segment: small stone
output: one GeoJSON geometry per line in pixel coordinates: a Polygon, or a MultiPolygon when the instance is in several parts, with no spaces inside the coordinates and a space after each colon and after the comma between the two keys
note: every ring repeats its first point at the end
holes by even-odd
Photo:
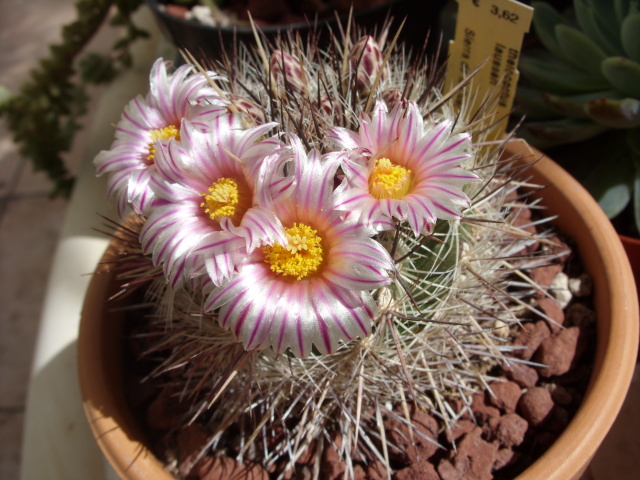
{"type": "Polygon", "coordinates": [[[570,405],[573,401],[573,397],[567,388],[558,384],[552,383],[545,386],[546,389],[550,392],[552,399],[556,405],[560,405],[565,406],[570,405]]]}
{"type": "Polygon", "coordinates": [[[364,468],[365,476],[366,480],[388,480],[388,473],[383,463],[378,460],[374,460],[366,465],[364,468]]]}
{"type": "Polygon", "coordinates": [[[500,410],[497,408],[488,404],[486,400],[484,392],[474,394],[472,398],[471,409],[476,421],[480,423],[484,423],[488,421],[490,417],[500,417],[500,410]]]}
{"type": "Polygon", "coordinates": [[[393,480],[442,480],[434,465],[428,461],[420,461],[415,463],[414,463],[407,467],[396,472],[393,476],[393,480]]]}
{"type": "Polygon", "coordinates": [[[306,465],[296,465],[295,472],[295,480],[313,480],[313,467],[306,465]]]}
{"type": "Polygon", "coordinates": [[[579,297],[585,297],[591,294],[593,287],[593,283],[591,277],[587,274],[583,274],[578,277],[569,279],[568,285],[569,289],[574,296],[579,297]]]}
{"type": "Polygon", "coordinates": [[[508,378],[516,383],[521,387],[528,388],[535,386],[539,380],[539,376],[537,370],[530,366],[524,364],[512,362],[510,369],[505,368],[506,377],[508,378]]]}
{"type": "Polygon", "coordinates": [[[247,462],[243,463],[239,462],[232,458],[228,457],[219,457],[209,456],[198,472],[200,480],[215,480],[236,478],[246,480],[269,480],[269,474],[265,469],[258,465],[247,462]]]}
{"type": "Polygon", "coordinates": [[[566,320],[566,324],[569,326],[589,326],[596,322],[597,315],[593,310],[581,303],[575,303],[568,307],[565,314],[566,320]]]}
{"type": "Polygon", "coordinates": [[[394,461],[407,465],[414,463],[417,461],[431,457],[437,450],[438,424],[434,417],[420,409],[412,408],[410,415],[413,426],[412,432],[408,425],[397,418],[390,418],[385,422],[389,457],[394,461]]]}
{"type": "Polygon", "coordinates": [[[567,275],[563,272],[559,272],[554,279],[550,286],[550,291],[553,296],[556,300],[561,309],[563,309],[569,304],[573,297],[573,296],[568,286],[569,279],[567,275]]]}
{"type": "Polygon", "coordinates": [[[536,304],[538,309],[542,311],[546,315],[549,327],[552,333],[560,330],[565,321],[565,315],[562,308],[554,298],[544,297],[538,299],[536,304]]]}
{"type": "MultiPolygon", "coordinates": [[[[550,264],[534,268],[530,271],[529,275],[532,281],[536,284],[544,289],[552,284],[557,275],[562,272],[562,265],[555,263],[550,264]]],[[[540,295],[544,295],[542,292],[540,295]]]]}
{"type": "Polygon", "coordinates": [[[558,434],[564,431],[568,424],[569,424],[570,418],[569,412],[564,408],[556,406],[553,410],[551,417],[545,425],[545,429],[558,434]]]}
{"type": "Polygon", "coordinates": [[[489,426],[492,438],[500,442],[501,445],[505,447],[512,447],[520,445],[523,441],[528,428],[528,424],[526,420],[516,413],[509,413],[497,418],[492,418],[489,423],[489,426]]]}
{"type": "Polygon", "coordinates": [[[207,430],[197,424],[192,424],[179,431],[177,436],[178,468],[181,476],[188,477],[191,472],[203,464],[204,455],[199,459],[203,450],[207,445],[209,438],[207,430]]]}
{"type": "Polygon", "coordinates": [[[353,468],[353,476],[354,480],[367,480],[368,478],[367,474],[363,466],[359,464],[356,464],[353,468]]]}
{"type": "Polygon", "coordinates": [[[296,464],[306,465],[310,465],[314,463],[316,458],[317,442],[313,440],[301,453],[296,460],[296,464]]]}
{"type": "Polygon", "coordinates": [[[481,438],[482,429],[478,427],[471,432],[465,435],[459,443],[457,453],[452,451],[449,458],[443,459],[438,465],[437,470],[442,480],[490,480],[493,478],[492,469],[495,462],[499,446],[496,442],[487,442],[481,438]]]}
{"type": "Polygon", "coordinates": [[[522,347],[524,348],[514,350],[511,355],[524,360],[530,360],[533,356],[536,350],[543,340],[547,338],[551,335],[551,332],[545,321],[538,321],[534,323],[527,323],[523,325],[522,331],[514,341],[513,344],[518,347],[522,347]]]}
{"type": "Polygon", "coordinates": [[[342,460],[341,455],[338,450],[341,448],[342,442],[342,437],[338,434],[334,434],[333,439],[334,445],[330,442],[325,442],[321,460],[321,464],[320,468],[323,473],[324,478],[328,480],[332,480],[342,476],[346,469],[346,465],[342,460]]]}
{"type": "Polygon", "coordinates": [[[523,394],[518,405],[518,409],[524,419],[533,427],[538,427],[542,425],[551,418],[551,415],[554,405],[550,392],[542,387],[534,387],[523,394]]]}
{"type": "Polygon", "coordinates": [[[510,333],[510,329],[509,324],[501,320],[497,319],[494,323],[493,329],[493,333],[500,338],[504,339],[508,338],[510,333]]]}
{"type": "Polygon", "coordinates": [[[452,426],[450,430],[446,432],[446,437],[448,442],[453,443],[457,442],[462,436],[474,430],[477,426],[473,421],[466,419],[460,419],[454,424],[452,426]]]}
{"type": "Polygon", "coordinates": [[[591,366],[578,363],[576,366],[571,368],[569,372],[565,374],[555,378],[558,384],[564,385],[568,387],[571,386],[579,386],[580,384],[585,385],[589,380],[591,376],[592,370],[591,366]]]}
{"type": "Polygon", "coordinates": [[[547,378],[567,373],[571,368],[577,364],[588,345],[587,332],[581,329],[584,327],[569,327],[544,340],[536,352],[535,361],[545,366],[545,368],[539,368],[538,372],[542,377],[547,378]]]}
{"type": "MultiPolygon", "coordinates": [[[[509,218],[511,225],[518,227],[528,226],[532,220],[531,213],[531,209],[526,207],[522,204],[519,204],[519,206],[514,206],[511,211],[510,217],[509,218]]],[[[505,201],[511,203],[518,200],[514,198],[513,200],[505,199],[505,201]]]]}
{"type": "Polygon", "coordinates": [[[521,388],[518,384],[512,381],[500,382],[496,381],[489,384],[491,392],[487,392],[488,402],[492,405],[507,413],[511,413],[515,412],[519,400],[522,393],[521,388]]]}
{"type": "Polygon", "coordinates": [[[496,471],[511,465],[521,456],[511,448],[502,448],[498,450],[496,455],[496,459],[493,466],[493,470],[496,471]]]}
{"type": "Polygon", "coordinates": [[[556,256],[554,262],[556,262],[562,266],[565,263],[569,253],[571,252],[571,248],[562,240],[558,236],[554,235],[548,239],[551,243],[542,245],[541,250],[544,254],[552,256],[556,256]]]}

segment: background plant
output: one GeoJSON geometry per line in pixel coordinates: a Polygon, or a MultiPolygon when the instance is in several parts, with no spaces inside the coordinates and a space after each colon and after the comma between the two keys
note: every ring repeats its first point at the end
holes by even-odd
{"type": "Polygon", "coordinates": [[[34,170],[43,171],[53,183],[52,196],[70,196],[74,180],[62,156],[71,148],[75,132],[81,127],[80,120],[87,109],[87,85],[109,82],[119,69],[129,67],[132,60],[129,48],[133,42],[149,35],[133,23],[132,15],[142,3],[142,0],[79,0],[76,4],[77,18],[62,28],[62,42],[50,46],[49,58],[42,59],[18,92],[9,92],[4,86],[0,95],[0,113],[5,119],[21,154],[31,161],[34,170]],[[123,28],[122,36],[116,40],[110,53],[106,55],[85,51],[85,47],[96,33],[106,23],[123,28]]]}
{"type": "Polygon", "coordinates": [[[608,1],[592,0],[574,0],[572,9],[561,14],[547,2],[533,2],[535,32],[543,48],[524,51],[519,67],[524,80],[518,88],[517,100],[527,117],[520,134],[536,146],[543,149],[595,139],[573,159],[564,163],[570,170],[590,191],[610,218],[614,218],[629,206],[634,214],[636,227],[640,225],[640,14],[637,1],[625,0],[608,1]]]}

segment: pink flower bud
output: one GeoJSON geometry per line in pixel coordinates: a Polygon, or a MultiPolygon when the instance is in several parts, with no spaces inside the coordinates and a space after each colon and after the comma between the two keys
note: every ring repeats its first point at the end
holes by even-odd
{"type": "Polygon", "coordinates": [[[386,77],[386,72],[382,70],[383,64],[383,55],[378,45],[372,36],[368,35],[359,39],[350,52],[350,58],[351,66],[356,75],[356,86],[357,90],[364,94],[368,94],[377,76],[381,71],[381,81],[386,77]]]}
{"type": "Polygon", "coordinates": [[[389,111],[398,105],[401,104],[404,109],[407,105],[407,100],[403,98],[403,94],[402,91],[396,88],[390,88],[383,91],[380,98],[384,101],[387,106],[389,111]]]}
{"type": "Polygon", "coordinates": [[[229,98],[234,107],[240,112],[247,115],[254,121],[257,126],[266,122],[265,114],[263,108],[261,107],[252,100],[245,97],[232,95],[229,98]]]}
{"type": "Polygon", "coordinates": [[[291,90],[294,92],[303,92],[305,83],[304,75],[296,58],[289,54],[280,50],[275,50],[272,54],[270,62],[270,66],[272,75],[276,84],[286,90],[291,90]]]}
{"type": "Polygon", "coordinates": [[[340,103],[337,99],[331,99],[326,95],[322,95],[319,102],[318,106],[321,111],[325,114],[332,117],[336,114],[340,114],[342,110],[342,107],[340,103]]]}

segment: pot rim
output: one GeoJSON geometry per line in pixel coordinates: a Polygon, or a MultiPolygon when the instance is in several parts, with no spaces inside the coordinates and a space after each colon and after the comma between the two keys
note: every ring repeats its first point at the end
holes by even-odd
{"type": "Polygon", "coordinates": [[[519,476],[516,480],[551,480],[578,479],[590,462],[612,425],[621,407],[632,379],[638,350],[638,300],[633,274],[626,254],[616,231],[597,203],[581,184],[555,162],[520,139],[508,141],[506,153],[522,157],[522,161],[535,166],[531,171],[534,183],[553,187],[544,189],[545,205],[549,214],[562,216],[561,230],[577,241],[582,260],[594,283],[595,302],[598,321],[597,330],[596,358],[590,382],[581,405],[566,429],[543,455],[519,476]],[[583,238],[591,238],[588,243],[583,238]]]}
{"type": "MultiPolygon", "coordinates": [[[[519,157],[519,162],[531,165],[530,174],[534,183],[550,186],[543,190],[548,213],[561,216],[561,230],[576,240],[585,267],[593,279],[598,323],[598,335],[595,363],[588,389],[578,410],[566,429],[543,455],[515,480],[556,480],[579,479],[611,427],[621,407],[630,384],[635,366],[638,347],[638,299],[632,271],[618,235],[604,213],[586,190],[561,167],[522,140],[508,141],[504,155],[519,157]]],[[[78,345],[78,359],[80,384],[85,412],[97,442],[115,470],[124,478],[134,480],[151,479],[158,480],[174,478],[140,440],[143,436],[130,411],[117,412],[118,408],[126,405],[123,392],[120,396],[110,388],[118,378],[118,365],[103,361],[109,349],[102,347],[105,333],[95,326],[92,314],[104,320],[109,312],[104,308],[105,289],[115,275],[115,271],[102,271],[92,276],[83,306],[78,345]],[[125,432],[118,422],[132,422],[125,432]]]]}
{"type": "MultiPolygon", "coordinates": [[[[144,0],[154,12],[154,14],[161,16],[166,21],[174,22],[185,27],[193,28],[204,31],[219,31],[230,34],[235,33],[241,35],[253,34],[253,30],[251,26],[242,25],[224,26],[212,26],[174,16],[159,8],[160,2],[157,0],[144,0]]],[[[336,25],[345,21],[349,18],[349,12],[338,16],[333,16],[321,19],[317,18],[310,18],[306,21],[273,25],[259,26],[259,32],[268,35],[283,33],[289,30],[296,30],[312,28],[317,25],[336,25]]],[[[390,0],[386,3],[358,10],[356,14],[366,15],[390,9],[394,4],[403,0],[390,0]]]]}

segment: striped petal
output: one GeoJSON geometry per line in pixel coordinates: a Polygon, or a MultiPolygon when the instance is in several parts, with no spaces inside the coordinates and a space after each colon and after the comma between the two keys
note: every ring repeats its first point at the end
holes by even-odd
{"type": "Polygon", "coordinates": [[[462,164],[473,160],[468,152],[471,140],[468,134],[451,135],[452,121],[425,124],[418,107],[414,102],[409,102],[405,109],[400,103],[389,113],[383,101],[378,101],[371,117],[362,115],[358,132],[335,131],[332,138],[338,147],[343,149],[341,158],[345,179],[333,195],[333,202],[336,209],[350,212],[359,211],[360,220],[377,228],[393,227],[393,219],[408,223],[416,236],[423,232],[430,232],[438,218],[449,219],[460,217],[463,209],[470,205],[467,197],[459,187],[479,179],[476,175],[462,168],[462,164]],[[383,158],[394,167],[407,172],[411,179],[406,192],[398,194],[390,185],[389,193],[381,194],[377,189],[375,197],[370,191],[370,180],[378,167],[375,161],[383,158]]]}
{"type": "Polygon", "coordinates": [[[366,238],[355,238],[346,240],[331,249],[330,256],[324,275],[327,280],[344,288],[355,290],[371,290],[383,287],[390,282],[390,269],[388,252],[376,241],[366,238]]]}
{"type": "Polygon", "coordinates": [[[217,311],[220,325],[230,330],[247,349],[267,348],[271,346],[278,354],[288,350],[300,358],[309,355],[314,347],[320,353],[333,353],[340,344],[369,334],[375,309],[371,291],[390,284],[394,264],[387,251],[371,238],[377,231],[356,222],[356,215],[343,214],[333,208],[331,203],[338,160],[335,155],[321,155],[316,151],[306,153],[299,140],[291,136],[291,149],[278,158],[286,158],[295,179],[292,194],[274,206],[278,220],[286,227],[287,237],[276,239],[274,243],[290,253],[269,256],[272,249],[257,248],[237,267],[237,273],[213,289],[205,304],[205,311],[217,311]],[[306,229],[302,240],[296,231],[301,225],[312,226],[312,231],[306,229]],[[295,249],[286,247],[294,234],[298,236],[292,241],[304,244],[294,243],[295,249]],[[291,265],[278,263],[291,258],[291,265]],[[310,247],[305,242],[319,240],[310,247]],[[296,265],[303,265],[303,270],[296,270],[296,265]]]}
{"type": "Polygon", "coordinates": [[[138,95],[126,105],[115,131],[115,139],[110,149],[99,153],[94,161],[98,175],[107,174],[114,179],[109,181],[109,197],[116,200],[119,213],[123,215],[128,202],[138,214],[147,214],[155,195],[151,188],[168,170],[156,168],[154,149],[160,148],[160,140],[155,141],[158,132],[162,132],[169,127],[173,133],[185,118],[193,118],[194,125],[201,130],[206,128],[211,119],[226,115],[225,103],[209,85],[205,76],[195,71],[193,67],[185,65],[178,68],[172,74],[167,71],[168,63],[159,58],[152,67],[150,74],[150,90],[146,96],[138,95]]]}

